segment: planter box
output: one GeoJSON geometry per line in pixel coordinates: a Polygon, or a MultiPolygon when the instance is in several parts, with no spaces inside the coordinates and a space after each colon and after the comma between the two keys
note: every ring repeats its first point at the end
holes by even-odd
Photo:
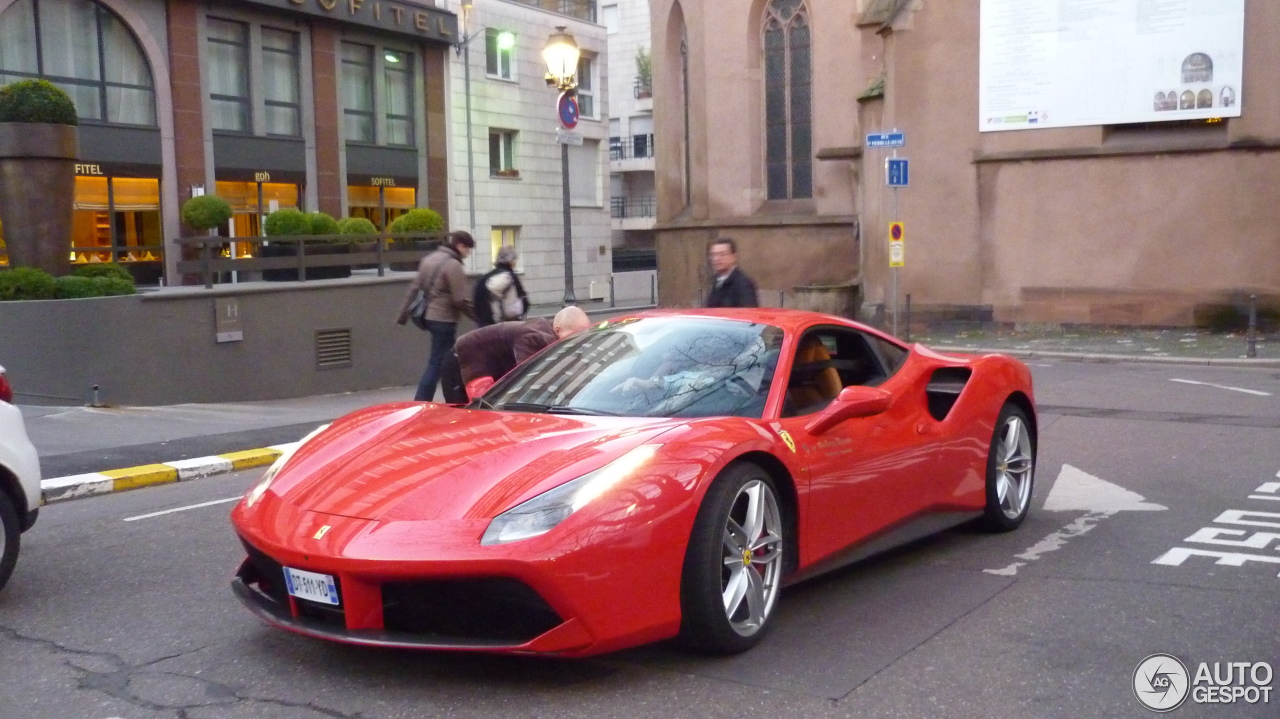
{"type": "MultiPolygon", "coordinates": [[[[351,267],[347,265],[306,267],[306,276],[307,280],[320,279],[335,279],[351,277],[351,267]]],[[[260,257],[298,257],[298,244],[290,242],[273,241],[269,244],[260,247],[260,257]]],[[[350,245],[345,244],[307,244],[306,249],[306,256],[350,254],[350,245]]],[[[300,275],[296,268],[262,270],[263,279],[267,281],[297,281],[300,275]]]]}
{"type": "Polygon", "coordinates": [[[9,265],[37,267],[55,275],[67,274],[71,268],[69,260],[78,136],[76,126],[38,123],[0,123],[0,216],[4,223],[9,265]]]}
{"type": "Polygon", "coordinates": [[[829,314],[856,320],[862,303],[862,287],[858,284],[840,284],[838,285],[810,285],[794,287],[795,308],[829,314]]]}

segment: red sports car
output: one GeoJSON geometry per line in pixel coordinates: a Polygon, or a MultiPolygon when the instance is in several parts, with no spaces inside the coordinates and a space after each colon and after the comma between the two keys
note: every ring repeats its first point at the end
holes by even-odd
{"type": "Polygon", "coordinates": [[[605,322],[546,348],[465,407],[409,402],[376,406],[347,415],[315,433],[275,464],[235,508],[231,518],[248,554],[232,584],[241,601],[266,621],[309,636],[363,645],[583,656],[673,637],[698,650],[737,653],[761,640],[783,586],[963,521],[976,520],[994,530],[1013,530],[1026,517],[1032,492],[1037,430],[1031,375],[1023,364],[1009,357],[941,354],[838,317],[798,311],[762,310],[654,311],[605,322]]]}

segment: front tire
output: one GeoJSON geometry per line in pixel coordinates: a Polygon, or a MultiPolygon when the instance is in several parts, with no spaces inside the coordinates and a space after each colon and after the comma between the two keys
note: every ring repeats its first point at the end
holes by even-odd
{"type": "Polygon", "coordinates": [[[986,506],[981,522],[988,531],[1004,532],[1016,529],[1023,521],[1028,513],[1034,480],[1035,454],[1035,440],[1025,411],[1013,403],[1007,403],[1000,412],[992,438],[987,465],[986,492],[986,506]]]}
{"type": "Polygon", "coordinates": [[[710,653],[727,654],[742,652],[756,645],[767,630],[781,587],[785,558],[786,533],[777,488],[771,476],[757,465],[743,462],[729,466],[712,484],[698,512],[685,557],[681,589],[682,623],[679,640],[689,648],[710,653]]]}
{"type": "Polygon", "coordinates": [[[17,511],[10,498],[4,491],[0,489],[0,589],[3,589],[13,571],[16,563],[19,550],[21,527],[17,511]]]}

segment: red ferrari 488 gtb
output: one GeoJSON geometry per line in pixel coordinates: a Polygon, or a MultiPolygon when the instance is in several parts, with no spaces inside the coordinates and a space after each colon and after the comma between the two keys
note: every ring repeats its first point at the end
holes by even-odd
{"type": "Polygon", "coordinates": [[[267,621],[302,634],[362,645],[583,656],[673,637],[701,651],[737,652],[755,645],[767,629],[783,586],[953,525],[974,520],[997,532],[1018,527],[1030,506],[1038,428],[1030,371],[1010,357],[941,354],[842,318],[796,310],[653,311],[608,321],[550,346],[463,407],[407,402],[369,407],[321,428],[276,462],[233,510],[232,521],[248,555],[232,583],[242,602],[267,621]]]}

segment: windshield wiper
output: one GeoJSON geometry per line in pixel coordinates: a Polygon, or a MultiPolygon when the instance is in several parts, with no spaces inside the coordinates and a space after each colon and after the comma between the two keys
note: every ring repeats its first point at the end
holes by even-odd
{"type": "Polygon", "coordinates": [[[622,416],[618,413],[574,406],[521,402],[507,402],[495,408],[500,410],[509,411],[539,412],[551,414],[598,416],[622,416]]]}

